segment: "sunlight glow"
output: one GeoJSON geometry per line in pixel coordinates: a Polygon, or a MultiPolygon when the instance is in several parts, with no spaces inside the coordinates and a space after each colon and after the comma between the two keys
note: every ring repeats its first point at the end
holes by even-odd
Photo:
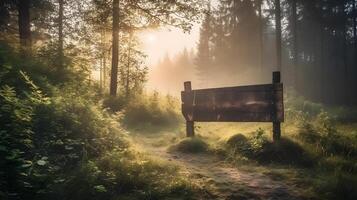
{"type": "Polygon", "coordinates": [[[181,51],[185,48],[190,49],[195,48],[199,37],[199,24],[195,24],[192,29],[190,33],[184,33],[180,30],[176,28],[168,27],[163,27],[159,29],[155,30],[150,30],[144,31],[139,34],[139,38],[142,43],[142,50],[148,55],[147,62],[149,68],[156,64],[161,59],[167,54],[171,56],[175,55],[181,51]]]}
{"type": "Polygon", "coordinates": [[[150,43],[151,44],[155,43],[157,39],[156,35],[152,33],[148,33],[150,34],[147,34],[146,42],[150,43]]]}

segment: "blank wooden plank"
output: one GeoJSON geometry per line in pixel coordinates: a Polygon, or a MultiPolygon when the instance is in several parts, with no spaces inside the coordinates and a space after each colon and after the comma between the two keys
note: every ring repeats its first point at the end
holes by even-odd
{"type": "Polygon", "coordinates": [[[283,88],[282,84],[266,84],[264,85],[245,86],[222,88],[217,88],[194,90],[187,92],[182,92],[181,96],[182,98],[182,112],[186,120],[190,120],[202,122],[218,121],[237,122],[263,122],[282,121],[284,120],[283,107],[283,88]]]}

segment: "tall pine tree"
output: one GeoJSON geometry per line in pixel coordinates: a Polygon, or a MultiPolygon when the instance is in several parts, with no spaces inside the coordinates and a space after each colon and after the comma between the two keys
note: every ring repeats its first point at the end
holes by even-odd
{"type": "Polygon", "coordinates": [[[210,42],[212,37],[211,22],[211,10],[210,5],[208,5],[208,9],[206,13],[200,29],[200,35],[197,50],[197,54],[195,62],[198,75],[202,83],[203,83],[210,79],[209,75],[210,73],[210,68],[212,67],[212,63],[210,46],[210,42]]]}

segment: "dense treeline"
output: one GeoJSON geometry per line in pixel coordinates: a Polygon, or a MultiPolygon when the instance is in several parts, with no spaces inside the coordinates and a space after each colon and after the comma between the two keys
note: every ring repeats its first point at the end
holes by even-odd
{"type": "Polygon", "coordinates": [[[177,91],[181,91],[183,88],[183,82],[190,80],[191,81],[196,81],[195,57],[195,53],[193,49],[189,51],[185,48],[180,52],[171,58],[167,53],[164,58],[163,58],[154,66],[153,66],[148,75],[148,86],[156,90],[169,93],[172,95],[177,94],[177,91]]]}
{"type": "Polygon", "coordinates": [[[282,62],[283,81],[286,85],[291,86],[302,95],[312,100],[330,104],[356,104],[357,98],[355,93],[357,82],[356,17],[356,0],[311,0],[307,1],[301,0],[283,0],[279,1],[263,0],[225,0],[219,2],[219,5],[209,9],[202,24],[197,56],[197,68],[201,81],[209,83],[213,80],[226,80],[226,83],[247,83],[246,77],[262,77],[264,82],[269,81],[271,71],[279,69],[279,62],[282,62]],[[282,34],[282,42],[276,41],[279,35],[282,34]],[[280,46],[282,56],[280,61],[278,53],[280,46]],[[278,22],[282,22],[281,31],[277,26],[278,22]],[[280,4],[281,13],[275,7],[280,4]],[[281,14],[280,19],[276,19],[277,14],[281,14]]]}

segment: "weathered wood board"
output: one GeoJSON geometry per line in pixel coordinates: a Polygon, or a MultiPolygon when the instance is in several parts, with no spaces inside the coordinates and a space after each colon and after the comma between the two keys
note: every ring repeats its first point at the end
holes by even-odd
{"type": "Polygon", "coordinates": [[[185,91],[181,92],[182,104],[182,112],[186,120],[186,121],[209,122],[284,122],[283,90],[283,84],[279,83],[273,84],[257,85],[220,88],[204,89],[185,91]]]}

